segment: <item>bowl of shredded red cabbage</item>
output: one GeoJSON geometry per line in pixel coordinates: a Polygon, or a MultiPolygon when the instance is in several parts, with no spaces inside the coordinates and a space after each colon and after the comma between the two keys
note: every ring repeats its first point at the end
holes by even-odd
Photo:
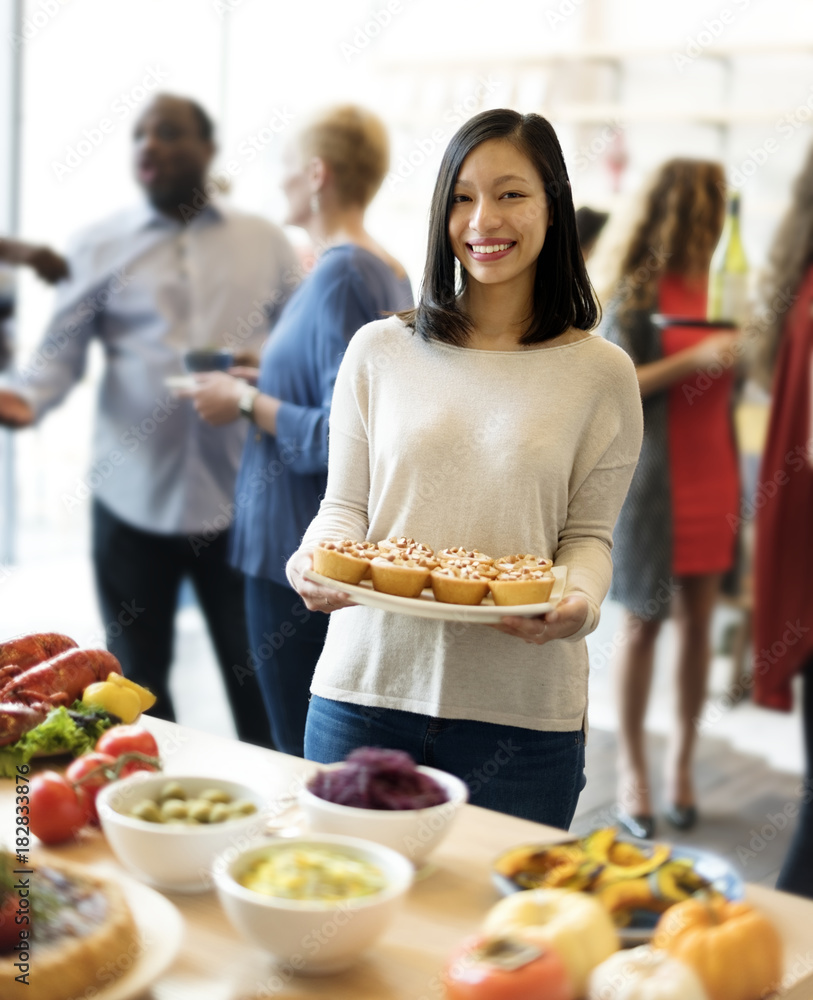
{"type": "Polygon", "coordinates": [[[307,787],[311,793],[330,802],[352,807],[381,810],[405,810],[429,808],[448,801],[449,796],[441,784],[428,774],[419,770],[411,756],[407,752],[371,747],[362,747],[352,752],[340,767],[333,770],[320,770],[309,782],[307,787]]]}
{"type": "Polygon", "coordinates": [[[300,792],[299,802],[311,831],[356,836],[392,847],[416,862],[422,861],[444,838],[459,810],[468,800],[468,788],[462,780],[444,771],[416,764],[409,754],[398,750],[363,747],[352,752],[343,762],[324,766],[313,775],[300,792]]]}

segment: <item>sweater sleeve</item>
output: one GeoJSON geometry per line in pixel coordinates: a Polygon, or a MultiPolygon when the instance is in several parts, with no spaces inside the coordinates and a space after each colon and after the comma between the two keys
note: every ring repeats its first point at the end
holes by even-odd
{"type": "Polygon", "coordinates": [[[328,462],[328,423],[334,388],[341,360],[350,340],[359,328],[377,317],[373,298],[356,268],[343,262],[332,264],[313,277],[325,284],[320,294],[313,341],[302,350],[313,349],[315,354],[317,406],[305,406],[283,401],[277,415],[277,439],[280,450],[296,456],[289,467],[298,474],[322,473],[328,462]]]}
{"type": "Polygon", "coordinates": [[[560,533],[555,562],[568,566],[568,577],[564,593],[584,596],[588,603],[588,615],[581,629],[563,641],[574,642],[583,638],[597,627],[600,617],[600,606],[608,592],[612,574],[612,533],[628,490],[637,462],[643,436],[643,416],[638,385],[633,366],[623,355],[613,383],[613,392],[609,399],[611,413],[600,407],[593,423],[606,425],[614,418],[618,429],[605,451],[577,486],[569,500],[566,523],[560,533]]]}

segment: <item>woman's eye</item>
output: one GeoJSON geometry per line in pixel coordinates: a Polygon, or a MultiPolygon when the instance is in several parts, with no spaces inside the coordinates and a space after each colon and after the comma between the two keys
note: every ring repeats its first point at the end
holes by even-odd
{"type": "Polygon", "coordinates": [[[469,197],[463,194],[453,195],[452,203],[455,204],[462,203],[462,202],[470,200],[469,197]]]}
{"type": "Polygon", "coordinates": [[[502,197],[506,198],[510,198],[514,199],[524,197],[518,192],[506,192],[502,197]]]}

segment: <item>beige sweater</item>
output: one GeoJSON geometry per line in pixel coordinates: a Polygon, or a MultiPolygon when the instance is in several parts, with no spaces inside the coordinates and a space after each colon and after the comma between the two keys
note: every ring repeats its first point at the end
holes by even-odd
{"type": "Polygon", "coordinates": [[[595,628],[610,581],[612,530],[636,464],[642,436],[641,402],[633,365],[625,352],[596,336],[560,346],[512,352],[483,351],[424,341],[395,317],[366,325],[350,342],[337,379],[330,418],[329,471],[326,495],[299,551],[312,549],[320,540],[350,538],[377,541],[392,535],[408,535],[437,549],[454,545],[476,548],[494,557],[521,551],[547,556],[568,567],[567,592],[585,595],[590,608],[584,627],[574,636],[538,647],[481,624],[437,622],[358,606],[333,613],[311,691],[324,698],[448,718],[472,719],[539,730],[570,731],[584,727],[587,701],[588,655],[583,637],[595,628]]]}

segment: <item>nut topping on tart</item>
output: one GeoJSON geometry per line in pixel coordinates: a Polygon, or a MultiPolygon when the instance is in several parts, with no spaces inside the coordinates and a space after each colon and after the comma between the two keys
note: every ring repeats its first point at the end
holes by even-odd
{"type": "Polygon", "coordinates": [[[431,559],[434,555],[433,549],[429,546],[423,543],[418,542],[414,539],[403,536],[392,536],[379,542],[378,547],[382,554],[393,552],[411,557],[415,557],[422,556],[431,559]]]}
{"type": "Polygon", "coordinates": [[[452,560],[484,563],[488,564],[492,564],[493,560],[485,554],[477,550],[468,550],[463,547],[457,546],[444,549],[437,553],[437,558],[442,563],[452,560]]]}
{"type": "Polygon", "coordinates": [[[529,567],[549,571],[553,565],[552,560],[542,557],[526,554],[516,554],[499,557],[499,559],[495,560],[495,564],[500,572],[529,567]]]}

